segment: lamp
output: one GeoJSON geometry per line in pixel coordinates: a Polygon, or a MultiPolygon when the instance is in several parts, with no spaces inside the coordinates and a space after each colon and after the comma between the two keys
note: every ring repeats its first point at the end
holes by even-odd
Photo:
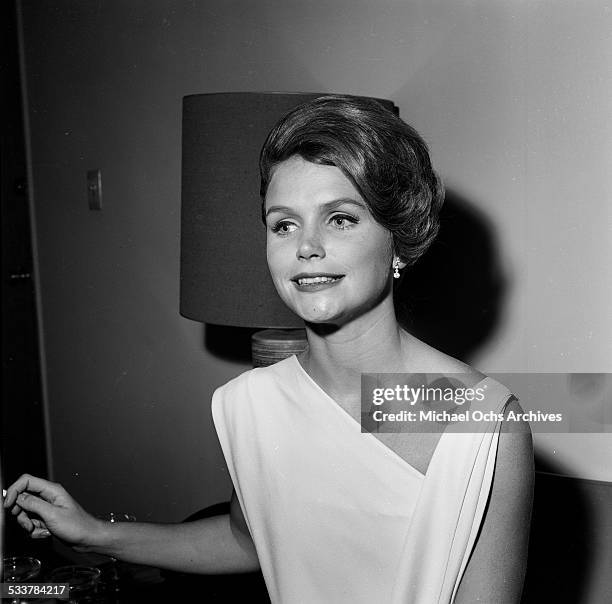
{"type": "MultiPolygon", "coordinates": [[[[285,306],[276,291],[268,271],[265,250],[265,228],[261,220],[260,182],[258,164],[260,149],[269,131],[282,116],[298,105],[324,95],[320,93],[215,93],[185,96],[183,100],[180,313],[187,318],[216,325],[268,328],[253,335],[253,361],[255,366],[269,364],[306,348],[303,321],[285,306]]],[[[392,101],[376,99],[390,110],[399,113],[392,101]]]]}

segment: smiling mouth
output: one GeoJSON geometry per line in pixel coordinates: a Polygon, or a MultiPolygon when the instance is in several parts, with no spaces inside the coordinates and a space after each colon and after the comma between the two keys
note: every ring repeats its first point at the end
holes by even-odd
{"type": "Polygon", "coordinates": [[[331,283],[337,281],[343,277],[311,277],[309,278],[300,278],[295,281],[300,285],[311,285],[323,283],[331,283]]]}
{"type": "Polygon", "coordinates": [[[299,286],[304,287],[322,285],[334,283],[340,281],[345,275],[331,275],[328,274],[324,275],[311,275],[313,276],[298,275],[290,280],[299,286]]]}

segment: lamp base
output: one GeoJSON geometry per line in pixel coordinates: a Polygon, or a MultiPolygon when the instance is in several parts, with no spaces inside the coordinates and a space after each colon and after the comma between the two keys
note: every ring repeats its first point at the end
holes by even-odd
{"type": "Polygon", "coordinates": [[[298,354],[304,351],[308,347],[306,336],[305,329],[267,329],[254,333],[251,338],[252,346],[252,361],[253,367],[262,367],[271,365],[288,357],[294,354],[298,354]]]}

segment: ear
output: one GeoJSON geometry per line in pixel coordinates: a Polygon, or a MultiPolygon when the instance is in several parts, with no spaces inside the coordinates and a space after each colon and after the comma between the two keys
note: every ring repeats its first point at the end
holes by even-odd
{"type": "Polygon", "coordinates": [[[407,263],[402,261],[397,255],[394,255],[394,261],[395,263],[395,259],[399,260],[398,266],[400,270],[404,269],[407,265],[407,263]]]}

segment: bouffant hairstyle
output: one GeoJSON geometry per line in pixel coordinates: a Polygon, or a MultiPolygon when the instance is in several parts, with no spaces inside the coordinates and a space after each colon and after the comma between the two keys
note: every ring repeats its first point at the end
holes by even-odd
{"type": "Polygon", "coordinates": [[[268,185],[278,164],[297,154],[309,162],[339,167],[363,198],[375,220],[392,233],[395,252],[404,263],[411,265],[425,252],[436,236],[439,228],[439,214],[444,198],[444,191],[440,180],[432,167],[427,145],[418,133],[393,113],[374,100],[358,97],[329,95],[302,104],[284,116],[269,133],[260,154],[260,163],[262,210],[268,185]]]}

